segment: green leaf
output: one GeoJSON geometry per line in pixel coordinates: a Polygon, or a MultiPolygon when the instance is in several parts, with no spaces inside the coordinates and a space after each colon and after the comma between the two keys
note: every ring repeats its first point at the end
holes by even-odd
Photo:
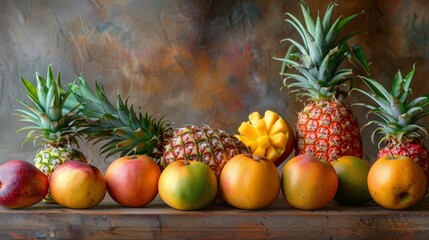
{"type": "MultiPolygon", "coordinates": [[[[79,95],[85,99],[91,101],[95,103],[98,103],[99,101],[98,97],[95,93],[94,90],[93,92],[87,82],[83,76],[79,76],[81,77],[78,77],[79,89],[78,87],[79,92],[77,92],[75,91],[74,93],[79,95]]],[[[99,86],[97,82],[95,82],[95,85],[98,90],[98,88],[102,89],[102,86],[99,86]]],[[[74,88],[73,90],[75,90],[74,88]]]]}
{"type": "Polygon", "coordinates": [[[301,4],[301,8],[304,19],[306,26],[307,31],[309,31],[311,35],[314,35],[315,33],[315,24],[310,12],[309,7],[303,4],[301,4]]]}
{"type": "Polygon", "coordinates": [[[424,110],[420,107],[415,107],[408,109],[406,112],[406,113],[408,116],[412,116],[416,115],[417,112],[420,112],[424,110]]]}
{"type": "MultiPolygon", "coordinates": [[[[321,63],[318,70],[318,80],[320,80],[324,82],[326,82],[330,80],[329,78],[325,78],[325,74],[328,72],[327,69],[329,65],[331,57],[339,50],[337,48],[333,48],[335,49],[330,50],[328,54],[325,57],[321,63]]],[[[330,77],[329,75],[328,77],[330,77]]]]}
{"type": "Polygon", "coordinates": [[[48,106],[50,105],[46,105],[47,94],[48,93],[46,92],[50,90],[45,86],[44,80],[37,78],[37,101],[40,103],[39,107],[40,106],[42,111],[46,111],[46,108],[50,107],[48,106]],[[45,106],[44,104],[45,102],[45,106]]]}
{"type": "Polygon", "coordinates": [[[122,100],[120,94],[118,94],[117,97],[117,110],[118,108],[117,114],[120,121],[126,125],[128,125],[130,121],[129,116],[129,111],[127,107],[128,98],[127,100],[126,98],[126,105],[122,100]]]}
{"type": "Polygon", "coordinates": [[[29,81],[22,77],[20,77],[21,80],[23,84],[27,91],[27,96],[32,99],[33,102],[37,100],[37,88],[29,81]]]}
{"type": "Polygon", "coordinates": [[[404,81],[402,77],[401,71],[399,70],[398,70],[394,77],[394,78],[392,86],[392,95],[398,98],[400,98],[400,95],[402,91],[402,85],[404,81]]]}
{"type": "Polygon", "coordinates": [[[14,110],[23,114],[16,113],[16,115],[20,116],[21,117],[23,121],[36,122],[40,121],[39,120],[37,113],[36,115],[35,113],[20,109],[18,109],[14,110]]]}
{"type": "Polygon", "coordinates": [[[418,107],[422,108],[428,105],[429,105],[429,94],[426,94],[413,100],[405,106],[406,111],[414,107],[418,107]]]}
{"type": "Polygon", "coordinates": [[[54,92],[55,90],[53,85],[51,85],[45,97],[45,102],[43,102],[45,107],[46,107],[45,112],[48,115],[50,115],[51,112],[55,106],[54,99],[54,92]]]}
{"type": "Polygon", "coordinates": [[[51,86],[53,84],[54,80],[53,74],[52,72],[51,65],[49,65],[47,71],[46,87],[47,86],[51,86]]]}
{"type": "Polygon", "coordinates": [[[395,122],[397,121],[396,116],[393,116],[378,108],[371,110],[369,113],[373,114],[377,116],[383,120],[385,124],[386,123],[395,122]]]}
{"type": "Polygon", "coordinates": [[[297,68],[298,71],[303,74],[309,83],[310,85],[315,86],[317,86],[312,84],[317,83],[317,81],[316,77],[311,74],[307,69],[301,68],[297,68]]]}
{"type": "Polygon", "coordinates": [[[362,76],[360,77],[368,87],[375,95],[380,97],[388,102],[390,102],[390,95],[383,86],[376,81],[372,79],[362,76]]]}
{"type": "Polygon", "coordinates": [[[331,23],[332,19],[332,16],[333,10],[336,5],[334,2],[330,2],[328,5],[327,10],[326,8],[325,13],[323,18],[322,25],[325,32],[329,27],[331,23]]]}
{"type": "Polygon", "coordinates": [[[401,95],[400,98],[401,102],[405,102],[411,92],[410,85],[415,72],[415,67],[413,64],[413,68],[407,75],[404,79],[404,81],[402,87],[403,90],[401,95]]]}
{"type": "Polygon", "coordinates": [[[311,34],[310,32],[306,31],[305,34],[307,40],[309,55],[311,58],[313,62],[317,63],[322,61],[323,55],[322,51],[320,47],[317,43],[314,38],[311,34]]]}
{"type": "Polygon", "coordinates": [[[359,45],[355,45],[353,46],[352,47],[352,51],[354,55],[360,64],[368,74],[370,72],[369,65],[362,49],[359,45]]]}
{"type": "Polygon", "coordinates": [[[296,30],[300,36],[303,41],[303,43],[306,47],[307,44],[305,34],[306,29],[305,28],[302,24],[296,17],[289,13],[286,14],[292,19],[286,19],[286,22],[292,25],[296,30]]]}
{"type": "MultiPolygon", "coordinates": [[[[325,47],[325,35],[324,31],[320,18],[319,13],[316,20],[316,23],[314,35],[315,40],[319,46],[325,47]]],[[[328,53],[329,52],[322,52],[322,55],[324,55],[328,53]]],[[[327,51],[330,49],[324,49],[327,51]]]]}
{"type": "Polygon", "coordinates": [[[337,85],[343,81],[351,81],[352,70],[350,69],[342,69],[339,71],[337,71],[336,75],[330,78],[328,86],[333,86],[337,85]]]}
{"type": "Polygon", "coordinates": [[[352,20],[356,18],[358,16],[364,13],[363,12],[355,14],[354,14],[347,17],[343,19],[342,18],[338,25],[336,29],[337,32],[340,32],[344,27],[344,26],[352,20]]]}
{"type": "MultiPolygon", "coordinates": [[[[296,51],[296,47],[293,45],[291,45],[288,49],[287,51],[284,59],[291,59],[291,55],[296,51]]],[[[284,61],[282,61],[282,65],[280,73],[280,76],[282,76],[287,72],[288,68],[288,63],[284,61]]],[[[296,63],[294,60],[295,59],[290,60],[296,63]]],[[[297,64],[299,65],[298,62],[297,64]]]]}
{"type": "MultiPolygon", "coordinates": [[[[340,18],[337,18],[336,21],[335,21],[327,32],[325,37],[325,41],[326,45],[329,49],[334,47],[336,38],[337,38],[338,32],[339,31],[336,31],[338,25],[340,21],[340,18]]],[[[326,30],[325,31],[326,33],[326,30]]]]}
{"type": "Polygon", "coordinates": [[[416,122],[426,116],[429,115],[429,111],[425,111],[418,113],[413,116],[410,121],[411,122],[415,123],[416,122]]]}
{"type": "Polygon", "coordinates": [[[390,103],[384,99],[376,95],[373,95],[367,92],[360,89],[355,89],[355,91],[357,91],[365,95],[371,99],[375,102],[388,114],[393,115],[393,114],[390,108],[390,103]]]}
{"type": "Polygon", "coordinates": [[[282,62],[292,65],[292,67],[299,67],[300,65],[300,64],[292,60],[285,58],[281,58],[273,57],[274,60],[282,61],[282,62]]]}
{"type": "Polygon", "coordinates": [[[306,49],[300,44],[294,40],[290,38],[286,38],[286,39],[281,40],[283,41],[287,41],[289,42],[297,48],[298,48],[299,51],[304,55],[308,55],[308,53],[306,49]]]}
{"type": "Polygon", "coordinates": [[[419,130],[425,133],[425,135],[428,135],[428,133],[427,129],[417,124],[411,124],[406,126],[401,130],[407,133],[408,132],[415,132],[419,130]]]}

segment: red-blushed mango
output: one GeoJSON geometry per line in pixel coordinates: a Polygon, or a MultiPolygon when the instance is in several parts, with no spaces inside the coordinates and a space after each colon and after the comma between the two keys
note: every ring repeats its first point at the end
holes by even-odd
{"type": "Polygon", "coordinates": [[[77,161],[71,160],[63,163],[56,168],[54,172],[50,175],[49,180],[50,192],[55,201],[59,204],[66,207],[80,209],[93,207],[99,204],[104,199],[106,192],[106,185],[104,177],[98,168],[89,164],[77,161]]]}
{"type": "Polygon", "coordinates": [[[298,209],[311,210],[321,209],[331,202],[336,193],[338,186],[338,178],[334,168],[330,163],[324,160],[320,160],[312,155],[303,154],[290,159],[283,167],[281,178],[281,187],[283,196],[286,202],[291,206],[298,209]]]}
{"type": "Polygon", "coordinates": [[[30,163],[23,160],[10,160],[0,164],[0,205],[9,208],[23,208],[31,206],[41,201],[45,197],[48,192],[48,177],[40,170],[30,163]]]}
{"type": "Polygon", "coordinates": [[[178,160],[169,164],[162,172],[158,184],[158,190],[162,200],[171,207],[180,210],[196,210],[204,208],[214,201],[217,194],[218,185],[216,176],[210,167],[205,163],[197,161],[178,160]]]}
{"type": "Polygon", "coordinates": [[[132,207],[142,207],[148,204],[154,200],[158,193],[158,183],[161,172],[159,167],[153,159],[145,155],[136,155],[132,156],[127,156],[119,158],[110,164],[106,171],[105,177],[107,186],[107,190],[112,199],[123,206],[132,207]]]}

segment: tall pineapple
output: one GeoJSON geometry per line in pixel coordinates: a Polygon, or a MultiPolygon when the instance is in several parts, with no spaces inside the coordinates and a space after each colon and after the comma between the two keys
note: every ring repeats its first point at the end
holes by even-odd
{"type": "Polygon", "coordinates": [[[156,159],[162,168],[167,166],[171,162],[182,159],[195,160],[201,161],[209,165],[218,176],[226,161],[233,156],[239,153],[247,152],[246,146],[237,139],[218,129],[213,129],[208,126],[199,127],[193,126],[185,126],[174,131],[171,127],[169,122],[163,118],[158,119],[146,113],[143,116],[141,108],[138,112],[133,111],[133,106],[127,107],[127,101],[123,102],[120,95],[117,96],[117,103],[115,107],[110,103],[103,89],[100,85],[96,84],[96,93],[93,92],[84,78],[80,77],[77,84],[71,86],[76,100],[82,104],[82,112],[88,119],[87,126],[85,126],[83,131],[89,138],[97,143],[101,141],[106,140],[102,146],[102,153],[106,153],[109,156],[119,152],[123,155],[138,154],[146,154],[156,159]]]}
{"type": "MultiPolygon", "coordinates": [[[[61,78],[59,70],[56,78],[52,75],[51,65],[47,70],[47,75],[46,79],[36,72],[36,85],[21,76],[21,80],[25,89],[24,92],[31,102],[27,103],[19,99],[15,99],[27,109],[17,109],[16,115],[20,116],[20,121],[28,122],[29,126],[23,127],[17,131],[29,131],[23,144],[32,140],[36,144],[41,144],[41,148],[37,153],[35,159],[35,166],[48,175],[53,172],[57,166],[68,160],[75,160],[83,162],[87,162],[85,157],[77,148],[79,147],[77,139],[80,133],[80,127],[84,120],[78,112],[79,105],[75,105],[70,109],[65,108],[68,98],[72,92],[69,90],[65,92],[62,87],[61,82],[61,78]]],[[[47,202],[54,202],[49,193],[44,200],[47,202]]]]}
{"type": "Polygon", "coordinates": [[[327,8],[322,19],[319,15],[313,21],[309,7],[302,3],[301,7],[304,23],[288,12],[286,21],[295,28],[301,38],[301,43],[293,39],[289,38],[282,40],[291,43],[284,58],[274,57],[274,59],[283,62],[280,74],[284,79],[283,83],[291,93],[296,93],[298,99],[306,101],[302,111],[298,113],[297,132],[297,146],[296,155],[307,153],[315,155],[330,162],[343,155],[350,155],[361,157],[363,153],[361,138],[357,121],[350,108],[343,103],[351,87],[352,77],[352,69],[341,69],[340,65],[346,57],[350,60],[356,59],[368,72],[368,65],[362,50],[358,45],[350,47],[346,42],[358,33],[349,34],[337,40],[345,25],[360,14],[356,14],[345,18],[339,17],[332,22],[332,14],[335,3],[330,3],[327,8]],[[296,72],[287,72],[292,68],[296,72]]]}
{"type": "Polygon", "coordinates": [[[429,114],[429,94],[418,97],[412,100],[410,96],[412,92],[410,86],[415,71],[414,67],[404,78],[399,70],[393,80],[391,93],[389,92],[378,82],[370,78],[362,77],[361,78],[371,92],[360,89],[353,89],[367,96],[374,101],[375,105],[371,105],[362,103],[355,103],[354,105],[362,106],[368,109],[370,113],[378,117],[378,120],[371,120],[364,126],[373,125],[377,126],[371,137],[373,143],[376,133],[382,136],[378,144],[379,147],[378,158],[389,154],[404,155],[414,159],[422,168],[429,179],[429,164],[428,151],[424,144],[423,139],[428,136],[428,129],[422,124],[417,122],[429,114]],[[384,143],[383,147],[380,146],[384,143]]]}

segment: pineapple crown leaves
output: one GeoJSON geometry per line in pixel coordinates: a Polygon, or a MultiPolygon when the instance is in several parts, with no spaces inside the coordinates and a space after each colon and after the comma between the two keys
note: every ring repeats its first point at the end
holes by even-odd
{"type": "Polygon", "coordinates": [[[106,158],[117,153],[123,156],[133,154],[145,154],[157,159],[159,152],[159,148],[162,144],[166,135],[172,131],[170,122],[166,120],[164,116],[158,119],[153,114],[143,113],[140,106],[136,112],[133,105],[129,106],[128,102],[128,98],[124,101],[119,93],[116,98],[116,106],[113,105],[106,96],[103,86],[95,82],[95,91],[93,91],[84,78],[80,76],[77,84],[68,85],[73,92],[73,100],[81,104],[81,113],[88,119],[83,131],[86,135],[87,139],[95,144],[106,141],[101,147],[101,153],[106,154],[106,158]]]}
{"type": "Polygon", "coordinates": [[[420,139],[424,138],[428,136],[428,131],[423,124],[419,124],[416,122],[429,114],[429,93],[411,100],[412,89],[410,88],[411,82],[415,72],[415,65],[413,68],[404,78],[399,69],[393,80],[391,92],[388,92],[381,84],[374,80],[366,77],[360,76],[365,85],[369,88],[370,92],[365,91],[361,89],[355,88],[352,90],[362,93],[374,101],[375,105],[371,105],[363,103],[356,103],[352,105],[365,107],[369,110],[368,114],[372,114],[378,117],[378,120],[373,120],[362,126],[377,125],[376,129],[372,134],[371,138],[374,143],[374,137],[377,133],[383,135],[379,143],[386,141],[393,141],[401,143],[405,139],[411,139],[415,138],[420,139]]]}
{"type": "Polygon", "coordinates": [[[362,49],[359,45],[349,46],[347,41],[361,32],[355,32],[343,37],[337,41],[338,36],[345,26],[363,12],[346,17],[339,16],[335,21],[332,21],[332,16],[333,10],[336,4],[332,2],[329,4],[322,19],[318,13],[315,21],[313,20],[310,9],[304,1],[301,5],[304,23],[290,13],[285,13],[288,17],[285,21],[294,27],[301,37],[302,44],[290,38],[283,39],[282,42],[288,42],[291,44],[286,53],[284,58],[273,56],[273,59],[282,62],[280,74],[283,79],[283,85],[289,89],[291,93],[297,93],[297,98],[306,97],[312,100],[322,100],[330,98],[345,97],[351,88],[352,82],[352,69],[338,69],[345,58],[355,65],[355,58],[365,71],[369,73],[369,66],[362,49]],[[291,68],[295,69],[297,74],[287,72],[291,68]]]}
{"type": "Polygon", "coordinates": [[[79,104],[73,106],[69,108],[65,107],[72,92],[70,90],[64,91],[61,82],[61,76],[59,70],[55,79],[52,72],[51,66],[48,66],[46,80],[36,70],[36,85],[21,76],[20,78],[24,88],[23,92],[32,103],[28,104],[20,99],[13,97],[22,105],[27,109],[16,109],[15,115],[21,117],[19,121],[32,123],[33,124],[19,129],[18,132],[25,131],[29,131],[23,144],[29,141],[33,141],[34,146],[37,142],[42,143],[70,144],[78,146],[78,142],[76,137],[80,137],[79,128],[83,120],[79,114],[79,104]]]}

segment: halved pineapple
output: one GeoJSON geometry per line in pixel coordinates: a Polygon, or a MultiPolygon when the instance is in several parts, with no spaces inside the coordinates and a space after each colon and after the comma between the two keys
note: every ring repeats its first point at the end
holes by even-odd
{"type": "Polygon", "coordinates": [[[238,130],[239,134],[234,136],[240,140],[249,148],[250,148],[253,154],[262,156],[275,163],[276,166],[280,165],[290,154],[294,148],[294,135],[291,128],[287,122],[275,112],[270,110],[266,110],[263,118],[260,113],[256,111],[249,115],[249,121],[242,122],[238,130]]]}

